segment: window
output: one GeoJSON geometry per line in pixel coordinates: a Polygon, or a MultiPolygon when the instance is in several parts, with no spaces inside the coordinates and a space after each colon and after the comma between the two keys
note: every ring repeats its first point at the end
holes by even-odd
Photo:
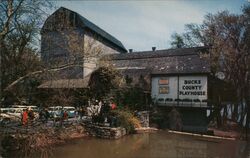
{"type": "Polygon", "coordinates": [[[159,90],[159,94],[168,94],[169,92],[169,85],[168,87],[169,83],[169,78],[161,78],[158,80],[159,90]]]}
{"type": "Polygon", "coordinates": [[[168,85],[169,83],[169,79],[167,78],[160,78],[158,82],[159,85],[168,85]]]}
{"type": "Polygon", "coordinates": [[[159,94],[168,94],[169,92],[169,87],[167,86],[160,86],[159,89],[159,94]]]}

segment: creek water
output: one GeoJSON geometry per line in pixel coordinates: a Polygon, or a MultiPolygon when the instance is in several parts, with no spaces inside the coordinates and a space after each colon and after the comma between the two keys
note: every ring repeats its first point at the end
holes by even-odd
{"type": "Polygon", "coordinates": [[[159,131],[155,133],[149,133],[129,135],[117,140],[108,140],[89,137],[74,141],[69,144],[64,145],[56,147],[53,151],[52,157],[57,158],[168,158],[177,157],[184,158],[182,157],[199,158],[203,157],[220,158],[243,158],[247,157],[248,148],[246,141],[214,139],[210,139],[194,136],[190,136],[175,134],[168,133],[167,131],[159,131]]]}

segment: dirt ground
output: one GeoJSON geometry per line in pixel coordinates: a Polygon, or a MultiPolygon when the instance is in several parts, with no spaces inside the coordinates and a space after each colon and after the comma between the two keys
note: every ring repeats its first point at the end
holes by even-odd
{"type": "MultiPolygon", "coordinates": [[[[209,131],[213,131],[214,135],[217,136],[221,137],[234,138],[240,140],[245,140],[246,138],[245,129],[242,129],[242,127],[239,127],[235,122],[228,120],[226,124],[226,125],[223,126],[219,128],[216,127],[216,125],[209,126],[208,129],[209,131]]],[[[248,131],[248,137],[250,140],[250,128],[248,131]]]]}

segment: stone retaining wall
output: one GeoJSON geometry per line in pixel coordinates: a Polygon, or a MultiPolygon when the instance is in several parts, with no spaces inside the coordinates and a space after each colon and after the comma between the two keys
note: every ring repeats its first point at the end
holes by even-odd
{"type": "Polygon", "coordinates": [[[85,127],[85,131],[91,136],[100,137],[98,138],[113,139],[118,139],[125,135],[126,135],[126,129],[121,127],[113,128],[109,127],[105,127],[92,124],[86,124],[85,127]]]}
{"type": "Polygon", "coordinates": [[[138,112],[137,113],[137,118],[138,118],[140,122],[142,127],[146,128],[149,127],[149,111],[140,111],[138,112]]]}

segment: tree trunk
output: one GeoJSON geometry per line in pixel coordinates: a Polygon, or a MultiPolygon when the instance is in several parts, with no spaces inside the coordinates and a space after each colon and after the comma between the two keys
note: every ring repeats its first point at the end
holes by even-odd
{"type": "Polygon", "coordinates": [[[248,142],[248,136],[249,122],[249,110],[247,110],[248,112],[247,113],[246,126],[245,125],[246,133],[246,139],[248,142]]]}
{"type": "Polygon", "coordinates": [[[250,121],[249,123],[250,119],[250,110],[249,105],[250,107],[250,101],[248,97],[246,100],[246,116],[247,114],[246,119],[246,123],[245,127],[246,135],[246,140],[248,140],[248,134],[249,130],[248,132],[249,128],[249,125],[250,121]]]}
{"type": "Polygon", "coordinates": [[[232,117],[235,122],[237,122],[238,118],[238,104],[236,102],[234,105],[233,113],[232,117]]]}
{"type": "Polygon", "coordinates": [[[230,106],[230,110],[231,118],[234,122],[233,113],[234,109],[232,108],[234,108],[234,104],[231,103],[230,106]]]}
{"type": "Polygon", "coordinates": [[[240,105],[241,107],[240,120],[239,124],[243,127],[243,123],[245,114],[244,104],[242,101],[240,105]]]}
{"type": "Polygon", "coordinates": [[[222,120],[222,124],[223,128],[226,127],[226,106],[225,106],[221,109],[223,109],[222,120]]]}
{"type": "Polygon", "coordinates": [[[220,113],[221,109],[220,105],[216,110],[216,115],[217,127],[220,128],[222,124],[222,121],[220,113]]]}

